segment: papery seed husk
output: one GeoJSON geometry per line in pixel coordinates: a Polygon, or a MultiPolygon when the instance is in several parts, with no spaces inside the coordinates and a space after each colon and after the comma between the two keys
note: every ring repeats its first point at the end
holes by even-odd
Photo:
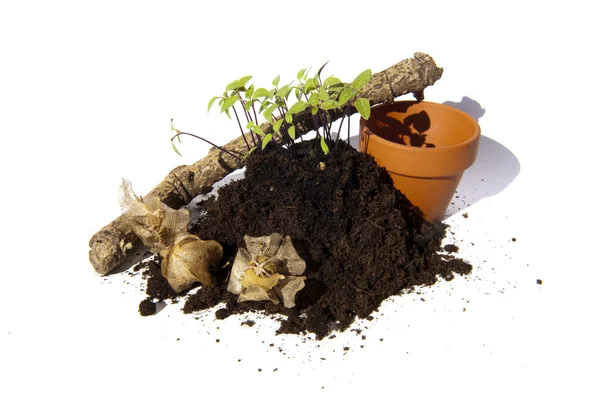
{"type": "Polygon", "coordinates": [[[250,253],[244,248],[239,248],[234,261],[231,271],[228,284],[227,290],[232,293],[238,295],[241,293],[242,289],[241,281],[243,277],[245,270],[249,263],[251,259],[250,253]]]}
{"type": "Polygon", "coordinates": [[[247,287],[244,287],[238,298],[238,302],[255,301],[265,301],[267,300],[272,302],[275,304],[279,304],[280,302],[279,298],[272,292],[267,290],[263,287],[256,285],[251,285],[247,287]]]}
{"type": "Polygon", "coordinates": [[[306,263],[298,254],[293,244],[290,236],[286,236],[281,243],[281,245],[277,251],[275,257],[285,260],[282,272],[288,275],[296,275],[294,276],[302,275],[305,271],[306,267],[306,263]]]}
{"type": "Polygon", "coordinates": [[[223,250],[220,244],[213,240],[205,241],[194,235],[185,233],[177,236],[173,246],[167,253],[162,262],[161,267],[162,275],[166,278],[173,289],[178,293],[191,287],[194,283],[199,282],[207,286],[213,286],[217,283],[214,277],[209,270],[209,266],[218,266],[223,254],[223,250]]]}
{"type": "Polygon", "coordinates": [[[289,276],[280,281],[274,289],[274,290],[281,299],[284,307],[288,308],[292,308],[296,306],[295,299],[297,293],[305,287],[305,281],[306,277],[302,276],[301,277],[295,276],[289,276]]]}
{"type": "Polygon", "coordinates": [[[177,210],[171,208],[161,202],[159,198],[155,197],[148,197],[143,199],[134,194],[130,181],[124,179],[119,190],[119,199],[125,221],[136,235],[140,238],[144,245],[149,248],[152,252],[157,253],[170,247],[179,233],[187,232],[190,216],[189,211],[184,208],[177,210]]]}

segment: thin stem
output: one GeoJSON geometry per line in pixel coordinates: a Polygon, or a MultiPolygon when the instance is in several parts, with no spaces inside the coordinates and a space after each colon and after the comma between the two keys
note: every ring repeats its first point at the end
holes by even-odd
{"type": "MultiPolygon", "coordinates": [[[[246,118],[247,122],[250,122],[251,118],[249,118],[249,114],[247,112],[245,108],[245,102],[238,93],[242,106],[243,111],[244,109],[244,114],[246,118]]],[[[256,140],[254,132],[250,131],[251,136],[253,140],[254,146],[256,146],[258,145],[256,140]]],[[[237,118],[237,114],[236,112],[236,116],[237,118]]],[[[234,110],[235,112],[235,107],[234,110]]]]}
{"type": "Polygon", "coordinates": [[[254,104],[254,102],[250,103],[252,104],[252,107],[256,123],[258,122],[258,120],[254,104]]]}
{"type": "Polygon", "coordinates": [[[346,115],[347,109],[348,111],[348,106],[346,106],[346,110],[345,110],[341,119],[341,120],[338,133],[337,139],[338,141],[341,135],[343,124],[346,115]]]}
{"type": "MultiPolygon", "coordinates": [[[[350,121],[351,123],[350,115],[348,115],[348,138],[347,142],[349,146],[350,144],[350,121]]],[[[349,113],[349,108],[347,108],[347,112],[349,113]]]]}
{"type": "Polygon", "coordinates": [[[331,136],[330,131],[328,128],[327,118],[326,114],[324,110],[320,110],[319,115],[323,128],[324,133],[324,137],[329,140],[331,140],[331,136]]]}
{"type": "Polygon", "coordinates": [[[241,156],[245,155],[236,151],[235,151],[238,155],[233,154],[233,152],[228,150],[213,143],[208,140],[201,137],[197,135],[185,132],[177,131],[177,134],[172,137],[171,140],[172,141],[182,135],[187,135],[201,140],[209,144],[227,154],[239,160],[239,162],[243,160],[238,156],[239,154],[241,156]]]}
{"type": "MultiPolygon", "coordinates": [[[[247,122],[248,123],[253,120],[252,119],[252,118],[248,111],[247,112],[245,105],[246,103],[238,91],[237,93],[239,100],[240,98],[240,102],[242,105],[242,109],[244,110],[244,114],[247,122]]],[[[256,139],[253,138],[253,140],[256,146],[256,139]]],[[[254,135],[254,134],[251,130],[251,136],[255,136],[254,135]]]]}
{"type": "Polygon", "coordinates": [[[234,111],[235,116],[238,123],[239,129],[240,127],[241,134],[245,142],[248,149],[249,150],[250,150],[250,146],[245,136],[244,131],[241,125],[241,123],[239,119],[239,117],[235,108],[235,106],[231,107],[234,111]]]}

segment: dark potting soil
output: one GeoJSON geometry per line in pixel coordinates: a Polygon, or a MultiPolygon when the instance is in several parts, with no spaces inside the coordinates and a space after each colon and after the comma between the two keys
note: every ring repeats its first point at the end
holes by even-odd
{"type": "MultiPolygon", "coordinates": [[[[217,196],[198,204],[198,211],[205,213],[190,230],[204,239],[213,239],[221,243],[224,249],[223,264],[232,262],[244,235],[263,236],[276,232],[291,236],[295,247],[307,263],[306,286],[296,297],[296,308],[290,309],[267,302],[237,302],[237,297],[226,291],[228,268],[222,268],[216,273],[220,282],[216,287],[204,287],[187,298],[183,310],[188,313],[210,308],[222,302],[227,305],[217,312],[217,318],[225,318],[233,314],[261,310],[268,314],[281,315],[280,333],[296,333],[312,332],[321,339],[333,329],[344,330],[357,318],[367,318],[387,297],[400,294],[416,286],[435,284],[439,276],[450,281],[455,274],[470,274],[471,265],[451,256],[438,254],[447,226],[440,223],[430,224],[423,219],[422,213],[394,188],[391,179],[385,170],[378,167],[370,156],[359,152],[340,141],[330,145],[331,153],[327,157],[310,142],[291,151],[256,151],[248,159],[245,178],[220,188],[217,196]]],[[[167,288],[156,291],[163,298],[173,297],[167,288]]]]}
{"type": "Polygon", "coordinates": [[[141,316],[149,316],[155,314],[157,309],[156,304],[152,301],[153,300],[149,298],[144,300],[139,304],[139,312],[141,316]]]}

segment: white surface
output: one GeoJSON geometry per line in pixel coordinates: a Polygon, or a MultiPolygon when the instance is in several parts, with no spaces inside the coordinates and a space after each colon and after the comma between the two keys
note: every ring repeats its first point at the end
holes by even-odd
{"type": "Polygon", "coordinates": [[[597,22],[589,2],[428,2],[368,1],[364,7],[350,2],[305,1],[301,2],[20,2],[0,4],[0,106],[2,197],[2,315],[0,323],[0,397],[175,397],[186,396],[257,397],[316,395],[356,397],[367,394],[424,397],[597,397],[598,313],[597,205],[595,200],[598,134],[597,22]],[[484,137],[479,160],[466,175],[448,220],[466,258],[474,263],[474,274],[387,301],[374,321],[364,324],[366,341],[350,330],[329,341],[301,343],[302,337],[273,336],[274,325],[266,319],[253,328],[241,327],[238,317],[215,323],[207,312],[198,321],[171,305],[154,317],[140,318],[136,308],[143,295],[127,276],[113,276],[106,280],[94,273],[87,259],[87,240],[120,213],[116,193],[121,177],[131,178],[138,193],[146,193],[177,164],[192,162],[206,153],[208,146],[186,139],[181,160],[169,146],[169,120],[173,117],[178,127],[224,143],[238,134],[235,126],[218,113],[206,114],[206,101],[232,79],[249,74],[267,85],[275,75],[292,78],[297,70],[330,60],[327,70],[346,80],[368,67],[377,72],[417,52],[428,52],[445,71],[442,80],[426,91],[427,100],[474,105],[464,95],[486,109],[480,120],[484,137]]]}

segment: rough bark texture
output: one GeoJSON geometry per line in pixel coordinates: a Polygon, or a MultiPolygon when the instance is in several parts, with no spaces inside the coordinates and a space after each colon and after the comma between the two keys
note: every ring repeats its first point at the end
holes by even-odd
{"type": "MultiPolygon", "coordinates": [[[[213,147],[206,157],[191,165],[182,165],[172,170],[148,195],[158,197],[167,205],[176,209],[187,204],[197,195],[209,192],[214,184],[235,170],[244,166],[242,161],[222,152],[213,147]]],[[[432,85],[441,77],[443,69],[436,66],[434,60],[427,54],[415,53],[414,58],[406,59],[383,71],[374,74],[369,84],[365,86],[359,97],[368,98],[372,105],[380,103],[393,102],[396,97],[413,92],[418,99],[422,99],[424,88],[432,85]]],[[[128,250],[139,241],[137,236],[130,230],[122,215],[95,234],[90,241],[89,259],[96,271],[101,274],[105,274],[118,267],[126,255],[128,250]]],[[[297,134],[304,134],[312,130],[314,126],[310,112],[304,112],[297,115],[294,120],[297,134]]],[[[244,138],[240,136],[222,147],[235,153],[246,153],[247,149],[244,138]]],[[[263,131],[271,131],[270,124],[262,124],[263,131]]],[[[333,120],[342,116],[333,114],[333,120]]]]}

